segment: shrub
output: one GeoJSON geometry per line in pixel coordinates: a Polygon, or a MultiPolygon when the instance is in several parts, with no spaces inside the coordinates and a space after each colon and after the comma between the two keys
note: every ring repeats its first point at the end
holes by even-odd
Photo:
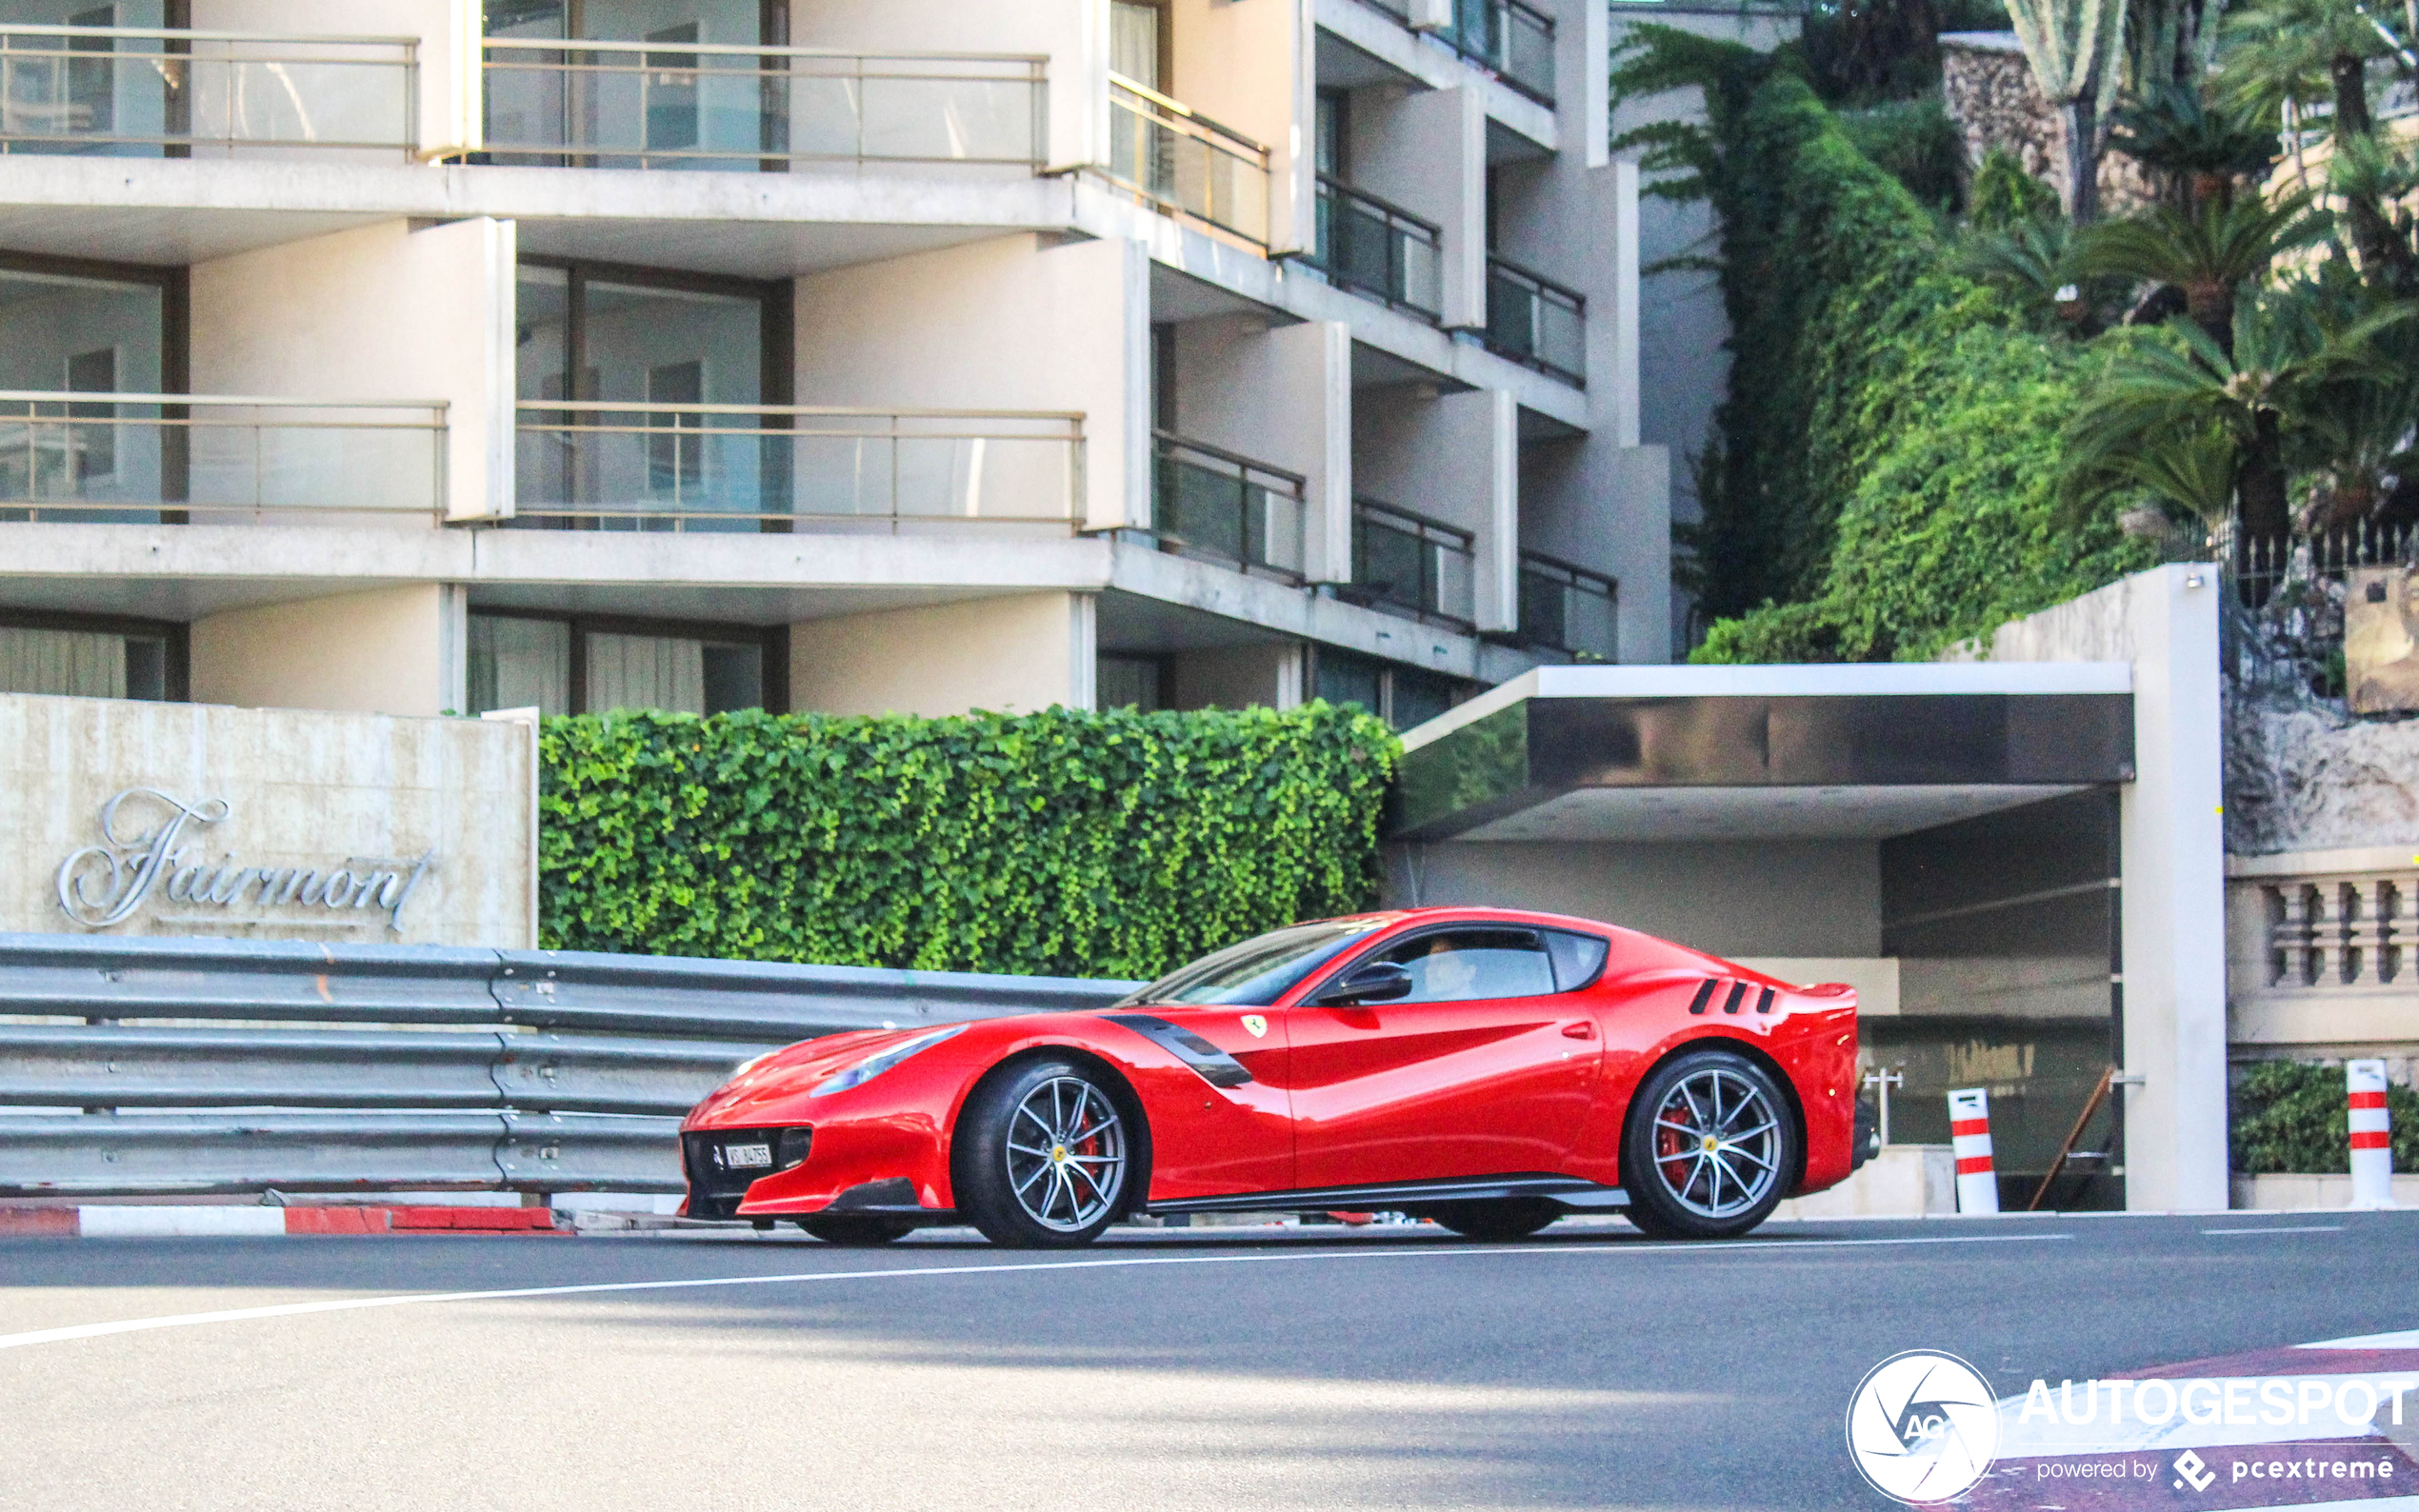
{"type": "Polygon", "coordinates": [[[947,718],[624,713],[548,719],[541,733],[541,942],[546,947],[914,968],[1145,978],[1208,950],[1289,922],[1364,909],[1376,896],[1379,813],[1400,745],[1378,720],[1316,703],[1297,710],[987,714],[947,718]]]}
{"type": "MultiPolygon", "coordinates": [[[[2349,1132],[2345,1072],[2341,1064],[2275,1061],[2256,1063],[2244,1070],[2231,1092],[2231,1166],[2244,1174],[2317,1174],[2349,1172],[2349,1132]]],[[[2419,1094],[2407,1086],[2389,1086],[2388,1102],[2394,1168],[2400,1171],[2419,1170],[2419,1094]]]]}

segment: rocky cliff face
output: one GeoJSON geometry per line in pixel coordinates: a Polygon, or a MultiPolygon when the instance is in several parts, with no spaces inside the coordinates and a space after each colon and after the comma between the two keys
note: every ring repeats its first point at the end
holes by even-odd
{"type": "Polygon", "coordinates": [[[2419,845],[2419,716],[2352,716],[2344,700],[2312,689],[2325,671],[2309,654],[2310,645],[2340,644],[2340,585],[2319,584],[2306,599],[2238,616],[2228,627],[2226,824],[2229,851],[2241,855],[2419,845]]]}
{"type": "MultiPolygon", "coordinates": [[[[2014,32],[1951,32],[1941,36],[1944,109],[1963,134],[1969,165],[1979,165],[1990,148],[2002,148],[2016,156],[2029,175],[2052,186],[2063,185],[2065,173],[2065,119],[2042,92],[2014,32]]],[[[2155,190],[2136,162],[2123,153],[2104,149],[2099,162],[2100,202],[2103,214],[2123,214],[2155,199],[2155,190]]]]}

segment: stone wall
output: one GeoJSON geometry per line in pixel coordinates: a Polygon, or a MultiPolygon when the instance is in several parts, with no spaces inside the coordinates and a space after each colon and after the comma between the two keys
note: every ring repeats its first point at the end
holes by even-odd
{"type": "Polygon", "coordinates": [[[535,743],[529,724],[0,694],[0,930],[531,947],[535,943],[535,743]]]}
{"type": "MultiPolygon", "coordinates": [[[[1969,166],[1978,166],[1993,146],[2013,152],[2030,175],[2056,188],[2064,185],[2065,119],[2042,92],[2014,32],[1953,32],[1941,36],[1945,109],[1964,137],[1969,166]]],[[[2152,200],[2156,194],[2139,165],[2121,152],[2103,151],[2098,168],[2101,213],[2121,215],[2152,200]]]]}

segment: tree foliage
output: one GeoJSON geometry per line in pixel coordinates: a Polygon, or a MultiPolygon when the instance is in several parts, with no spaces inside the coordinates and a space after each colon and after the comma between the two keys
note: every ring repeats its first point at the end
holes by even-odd
{"type": "MultiPolygon", "coordinates": [[[[2346,1076],[2341,1064],[2274,1061],[2248,1066],[2231,1093],[2231,1166],[2244,1174],[2321,1174],[2349,1172],[2349,1128],[2346,1076]]],[[[2395,1169],[2419,1169],[2419,1094],[2407,1086],[2389,1086],[2388,1103],[2395,1169]]]]}
{"type": "Polygon", "coordinates": [[[547,947],[948,970],[1140,978],[1271,926],[1366,908],[1376,895],[1378,818],[1400,744],[1371,716],[1317,704],[1290,711],[980,713],[951,718],[623,713],[548,719],[541,733],[541,941],[547,947]]]}

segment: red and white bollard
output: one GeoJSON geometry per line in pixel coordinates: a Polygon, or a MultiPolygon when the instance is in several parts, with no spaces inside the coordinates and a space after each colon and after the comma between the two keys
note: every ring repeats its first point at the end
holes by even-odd
{"type": "Polygon", "coordinates": [[[1987,1091],[1981,1087],[1948,1092],[1955,1164],[1958,1211],[1962,1213],[1998,1214],[2000,1207],[1988,1116],[1987,1091]]]}
{"type": "Polygon", "coordinates": [[[2384,1209],[2397,1206],[2391,1193],[2392,1161],[2385,1067],[2383,1060],[2358,1060],[2347,1062],[2348,1104],[2353,1209],[2384,1209]]]}

